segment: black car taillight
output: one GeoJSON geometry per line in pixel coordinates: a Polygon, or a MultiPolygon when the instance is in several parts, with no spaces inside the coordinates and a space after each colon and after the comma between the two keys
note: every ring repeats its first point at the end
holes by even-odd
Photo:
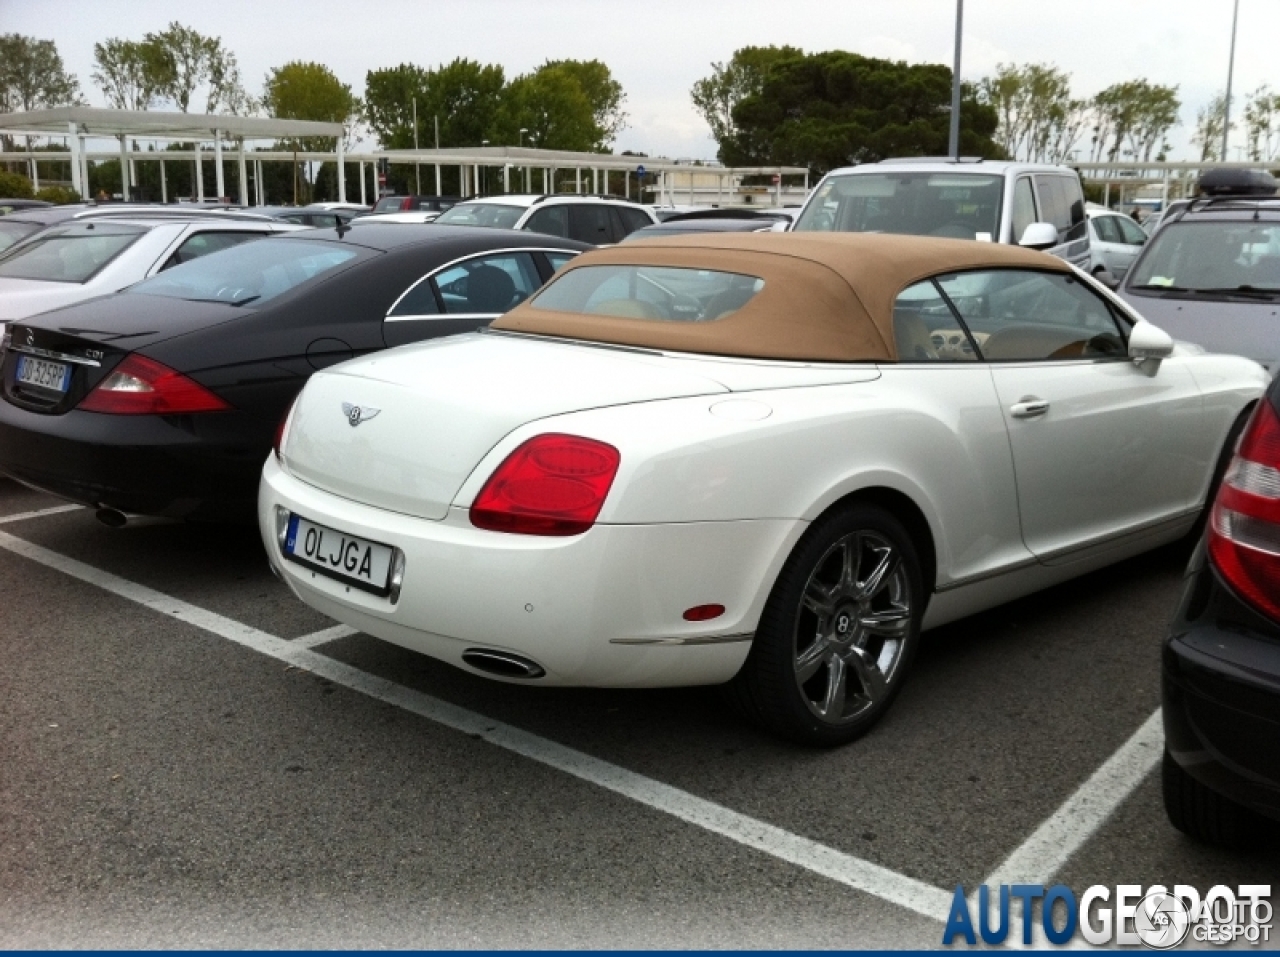
{"type": "Polygon", "coordinates": [[[1272,619],[1280,622],[1280,418],[1275,407],[1264,399],[1258,406],[1246,427],[1213,506],[1208,529],[1208,547],[1210,558],[1221,576],[1242,599],[1272,619]]]}
{"type": "Polygon", "coordinates": [[[98,413],[133,415],[146,414],[162,415],[230,411],[233,406],[192,379],[156,361],[134,354],[128,356],[81,401],[79,409],[98,413]]]}

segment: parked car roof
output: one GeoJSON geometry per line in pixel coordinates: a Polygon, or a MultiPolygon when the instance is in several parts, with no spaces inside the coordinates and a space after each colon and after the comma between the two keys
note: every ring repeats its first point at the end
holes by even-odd
{"type": "Polygon", "coordinates": [[[565,267],[543,292],[520,305],[492,325],[497,329],[666,350],[771,359],[849,362],[897,359],[892,312],[900,290],[923,278],[959,269],[1018,267],[1069,273],[1072,267],[1056,257],[1009,245],[898,235],[842,233],[701,233],[617,246],[584,254],[565,267]],[[764,281],[757,295],[723,318],[704,322],[658,322],[630,314],[586,314],[538,308],[538,300],[575,271],[600,266],[643,266],[723,271],[764,281]],[[793,317],[790,322],[778,322],[779,315],[793,317]]]}

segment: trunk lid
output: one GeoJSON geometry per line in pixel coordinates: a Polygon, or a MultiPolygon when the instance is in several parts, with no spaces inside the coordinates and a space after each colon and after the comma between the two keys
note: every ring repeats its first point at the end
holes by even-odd
{"type": "Polygon", "coordinates": [[[444,338],[352,361],[313,376],[297,402],[284,453],[288,470],[302,481],[354,501],[433,520],[443,519],[459,488],[486,454],[508,433],[527,422],[572,411],[672,398],[726,393],[726,387],[708,375],[672,368],[620,351],[485,334],[444,338]],[[349,408],[360,407],[359,425],[353,425],[349,408]]]}

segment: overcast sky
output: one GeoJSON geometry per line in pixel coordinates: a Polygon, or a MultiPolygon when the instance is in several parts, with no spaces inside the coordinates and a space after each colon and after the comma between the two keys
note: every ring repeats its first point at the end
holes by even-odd
{"type": "MultiPolygon", "coordinates": [[[[295,59],[321,61],[361,95],[366,72],[407,62],[429,67],[461,57],[502,65],[510,78],[552,58],[601,59],[624,87],[629,124],[616,147],[675,157],[714,158],[715,143],[688,99],[691,85],[743,45],[791,44],[810,52],[837,49],[912,62],[952,62],[956,0],[488,0],[211,0],[0,0],[0,30],[55,40],[68,69],[78,75],[91,104],[105,105],[90,79],[93,43],[108,37],[135,39],[174,20],[221,39],[237,55],[247,87],[258,94],[267,69],[295,59]]],[[[1115,82],[1139,78],[1180,87],[1183,124],[1171,134],[1175,158],[1187,156],[1197,109],[1226,84],[1233,0],[965,0],[963,77],[972,81],[990,74],[998,63],[1050,62],[1071,73],[1076,96],[1089,96],[1115,82]]],[[[1241,0],[1233,90],[1238,97],[1268,81],[1280,89],[1280,1],[1241,0]]]]}

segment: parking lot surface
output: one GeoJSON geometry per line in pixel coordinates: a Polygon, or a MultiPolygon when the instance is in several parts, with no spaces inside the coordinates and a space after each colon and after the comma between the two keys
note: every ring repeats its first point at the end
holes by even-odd
{"type": "Polygon", "coordinates": [[[1280,884],[1280,844],[1265,841],[1246,854],[1197,846],[1167,825],[1159,797],[1159,647],[1178,593],[1186,549],[1168,548],[928,634],[909,682],[892,712],[864,740],[834,751],[803,750],[762,735],[731,713],[713,688],[652,691],[553,690],[493,683],[340,627],[302,605],[270,574],[255,530],[139,520],[114,531],[81,510],[0,479],[0,654],[5,662],[0,690],[0,945],[7,947],[937,947],[955,885],[1063,881],[1078,892],[1093,884],[1280,884]]]}

